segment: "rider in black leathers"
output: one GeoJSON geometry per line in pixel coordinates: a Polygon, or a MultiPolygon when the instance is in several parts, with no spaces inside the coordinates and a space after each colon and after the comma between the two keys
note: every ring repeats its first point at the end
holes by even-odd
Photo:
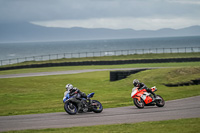
{"type": "Polygon", "coordinates": [[[68,84],[67,83],[66,88],[69,93],[70,97],[73,96],[75,96],[69,100],[76,103],[78,107],[78,112],[81,108],[81,104],[82,98],[86,98],[87,100],[87,95],[83,92],[81,92],[78,88],[74,87],[73,86],[72,84],[68,84]]]}
{"type": "Polygon", "coordinates": [[[146,89],[146,91],[150,93],[154,96],[154,101],[156,99],[157,95],[153,92],[152,91],[152,90],[147,87],[144,83],[140,83],[139,80],[135,79],[133,80],[133,84],[135,87],[139,87],[138,91],[139,90],[142,89],[146,89]]]}

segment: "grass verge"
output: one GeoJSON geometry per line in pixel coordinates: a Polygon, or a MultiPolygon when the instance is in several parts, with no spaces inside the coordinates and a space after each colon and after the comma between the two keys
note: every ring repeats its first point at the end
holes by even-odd
{"type": "Polygon", "coordinates": [[[183,67],[179,68],[166,68],[150,70],[143,71],[133,75],[128,76],[128,78],[113,82],[109,82],[109,71],[96,72],[82,73],[78,74],[58,75],[50,76],[30,77],[16,78],[0,79],[1,88],[0,91],[0,116],[7,115],[31,114],[38,113],[63,112],[63,106],[62,99],[66,84],[70,83],[77,87],[86,93],[94,92],[96,93],[93,99],[97,99],[103,104],[104,108],[120,107],[125,106],[132,106],[133,104],[130,94],[133,86],[131,81],[136,78],[145,83],[149,87],[156,85],[158,89],[157,94],[159,94],[166,100],[170,100],[200,95],[199,89],[200,85],[187,86],[171,87],[167,87],[162,84],[168,83],[183,82],[194,79],[199,78],[200,72],[200,67],[183,67]]]}
{"type": "Polygon", "coordinates": [[[103,69],[126,68],[139,68],[146,67],[144,68],[151,67],[187,67],[196,66],[200,66],[200,62],[183,62],[179,63],[151,63],[137,64],[133,64],[115,65],[99,65],[81,66],[71,66],[53,67],[36,68],[20,69],[10,70],[0,71],[0,75],[12,74],[27,73],[44,72],[60,71],[75,70],[92,69],[103,69]]]}
{"type": "Polygon", "coordinates": [[[5,133],[49,133],[82,133],[83,131],[89,133],[134,133],[147,133],[145,132],[152,133],[195,133],[199,132],[200,128],[199,124],[200,122],[200,118],[191,118],[189,119],[169,120],[164,121],[144,122],[128,124],[123,124],[107,125],[93,126],[70,128],[51,129],[33,130],[12,131],[4,132],[5,133]]]}

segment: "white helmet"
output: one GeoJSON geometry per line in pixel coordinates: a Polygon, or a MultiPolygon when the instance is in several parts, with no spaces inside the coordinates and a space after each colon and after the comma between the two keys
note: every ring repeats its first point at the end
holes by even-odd
{"type": "Polygon", "coordinates": [[[66,88],[69,92],[72,88],[73,90],[73,85],[71,84],[67,84],[66,87],[66,88]]]}

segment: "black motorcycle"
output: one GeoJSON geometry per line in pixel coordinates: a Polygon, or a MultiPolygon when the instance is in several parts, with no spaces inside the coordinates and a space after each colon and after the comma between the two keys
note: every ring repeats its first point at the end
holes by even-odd
{"type": "Polygon", "coordinates": [[[68,92],[65,97],[64,95],[63,101],[64,105],[64,107],[65,111],[69,114],[71,115],[75,115],[75,114],[79,113],[88,112],[92,112],[92,111],[96,113],[101,113],[103,111],[103,107],[101,103],[100,102],[96,100],[92,100],[91,98],[93,97],[95,93],[91,93],[87,95],[87,99],[83,98],[79,99],[81,102],[81,107],[79,111],[80,112],[78,112],[78,108],[77,103],[74,102],[70,100],[70,99],[74,97],[75,96],[71,96],[71,98],[68,92]]]}

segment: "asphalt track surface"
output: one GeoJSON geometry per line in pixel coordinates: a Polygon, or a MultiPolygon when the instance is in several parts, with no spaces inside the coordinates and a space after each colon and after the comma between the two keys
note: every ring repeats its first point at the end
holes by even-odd
{"type": "Polygon", "coordinates": [[[76,70],[60,71],[48,72],[44,72],[32,73],[28,73],[14,74],[0,75],[0,79],[3,78],[10,78],[25,77],[41,76],[55,75],[70,74],[83,73],[88,72],[103,71],[108,71],[123,70],[131,70],[146,69],[152,69],[163,68],[167,68],[165,67],[151,67],[147,68],[125,68],[109,69],[92,69],[76,70]]]}
{"type": "Polygon", "coordinates": [[[164,107],[147,106],[143,109],[139,109],[134,106],[123,107],[113,108],[104,109],[102,113],[95,113],[91,112],[87,113],[81,113],[74,115],[69,115],[65,112],[53,113],[37,114],[27,115],[5,116],[0,116],[0,131],[18,130],[33,129],[57,128],[61,128],[81,126],[104,125],[109,124],[132,123],[142,122],[147,121],[155,121],[175,119],[188,118],[200,118],[200,96],[196,96],[189,98],[167,101],[164,107]]]}

